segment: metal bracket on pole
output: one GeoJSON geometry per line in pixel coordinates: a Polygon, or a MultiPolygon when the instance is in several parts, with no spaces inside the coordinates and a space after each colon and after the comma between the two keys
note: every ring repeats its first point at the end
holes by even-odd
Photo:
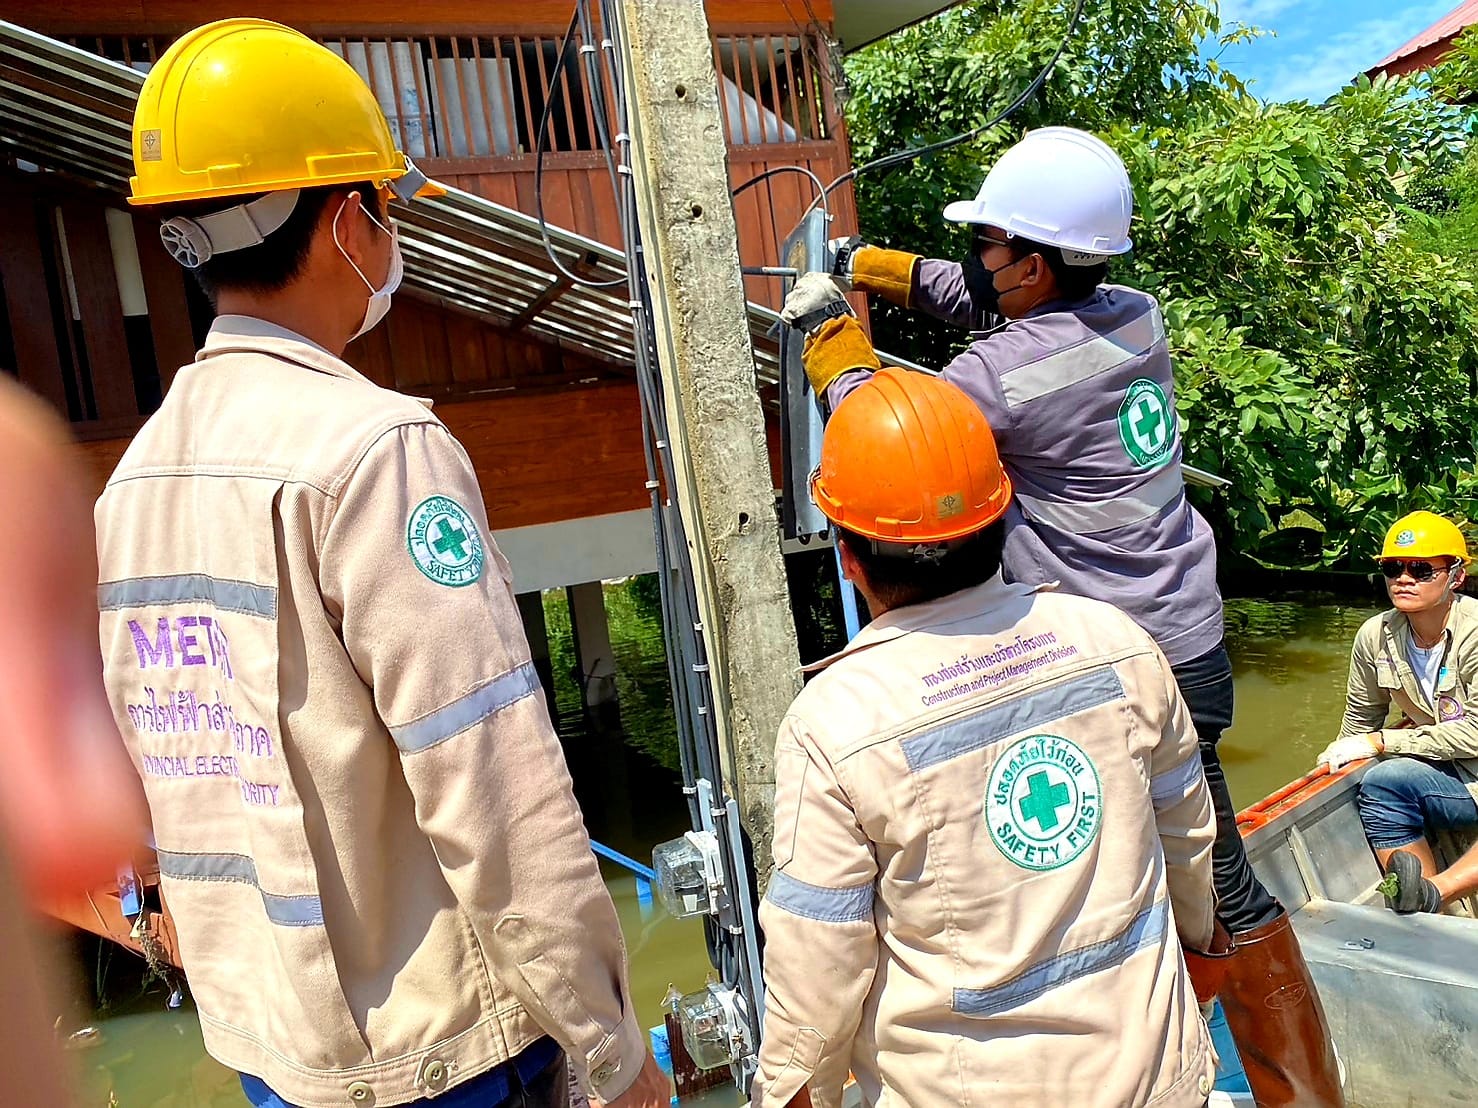
{"type": "MultiPolygon", "coordinates": [[[[782,520],[785,538],[803,540],[826,533],[830,523],[812,501],[809,489],[809,477],[819,463],[823,425],[819,401],[809,383],[802,363],[803,335],[782,323],[779,328],[781,370],[779,381],[783,477],[782,520]]],[[[788,268],[799,274],[827,269],[828,215],[813,208],[781,243],[780,255],[788,268]]]]}

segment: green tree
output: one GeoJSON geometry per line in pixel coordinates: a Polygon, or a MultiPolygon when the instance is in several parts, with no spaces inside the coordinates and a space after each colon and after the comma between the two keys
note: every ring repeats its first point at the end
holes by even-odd
{"type": "MultiPolygon", "coordinates": [[[[1478,276],[1472,251],[1446,249],[1445,233],[1403,198],[1402,188],[1425,175],[1447,181],[1460,164],[1471,112],[1438,95],[1478,72],[1459,60],[1430,77],[1355,82],[1323,104],[1263,104],[1213,58],[1218,46],[1256,33],[1240,26],[1224,29],[1214,6],[1182,0],[1114,0],[1092,6],[1041,94],[1006,124],[964,146],[858,182],[858,205],[865,238],[938,256],[957,256],[964,239],[937,215],[946,201],[973,194],[990,162],[1027,128],[1054,123],[1084,127],[1105,136],[1124,157],[1136,189],[1135,251],[1111,276],[1160,297],[1170,334],[1189,460],[1233,479],[1229,493],[1197,496],[1226,548],[1279,565],[1365,566],[1389,520],[1418,505],[1470,517],[1478,490],[1478,350],[1478,276]]],[[[849,121],[858,160],[967,129],[999,109],[1040,69],[1062,36],[1071,3],[1030,0],[1023,4],[973,3],[871,47],[848,59],[849,121]]],[[[937,366],[959,348],[961,336],[884,305],[873,313],[879,345],[937,366]]]]}

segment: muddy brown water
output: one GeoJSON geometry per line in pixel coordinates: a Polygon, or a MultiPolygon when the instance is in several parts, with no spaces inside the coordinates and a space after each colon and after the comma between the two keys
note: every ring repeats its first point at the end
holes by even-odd
{"type": "MultiPolygon", "coordinates": [[[[1228,603],[1228,638],[1236,675],[1236,721],[1222,743],[1222,755],[1239,808],[1254,801],[1307,770],[1339,725],[1350,644],[1360,623],[1377,609],[1312,597],[1279,600],[1241,600],[1228,603]]],[[[136,996],[132,987],[90,1018],[100,1034],[72,1054],[86,1108],[246,1108],[236,1076],[204,1054],[196,1017],[188,1002],[178,1011],[165,1011],[163,993],[154,988],[136,996]]],[[[612,755],[615,739],[597,736],[582,724],[572,686],[563,677],[557,688],[563,733],[593,836],[638,857],[645,857],[654,843],[682,832],[686,819],[672,778],[635,750],[612,755]]],[[[631,955],[633,995],[645,1027],[661,1021],[661,1001],[671,983],[688,992],[702,987],[709,971],[700,922],[672,920],[658,909],[644,914],[637,902],[634,878],[617,867],[602,863],[631,955]]],[[[622,703],[661,701],[666,679],[661,642],[649,622],[638,622],[624,640],[612,644],[626,676],[621,685],[622,703]]],[[[106,979],[124,953],[112,963],[82,967],[90,977],[106,979]]],[[[557,660],[566,648],[564,627],[550,627],[557,660]]],[[[645,726],[662,726],[661,717],[642,709],[631,712],[645,726]]],[[[706,1099],[705,1104],[738,1104],[737,1095],[706,1099]]]]}

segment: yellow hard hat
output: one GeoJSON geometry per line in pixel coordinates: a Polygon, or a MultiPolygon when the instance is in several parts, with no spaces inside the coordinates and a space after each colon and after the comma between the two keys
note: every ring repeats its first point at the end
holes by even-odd
{"type": "Polygon", "coordinates": [[[135,113],[130,204],[153,205],[361,182],[390,187],[400,198],[444,195],[445,190],[419,173],[396,145],[384,114],[368,86],[344,59],[295,30],[267,20],[242,18],[212,22],[177,39],[152,68],[141,90],[135,113]]]}
{"type": "Polygon", "coordinates": [[[1466,563],[1469,559],[1466,541],[1460,529],[1448,519],[1427,511],[1417,511],[1400,518],[1387,532],[1380,558],[1433,558],[1446,556],[1456,558],[1466,563]]]}

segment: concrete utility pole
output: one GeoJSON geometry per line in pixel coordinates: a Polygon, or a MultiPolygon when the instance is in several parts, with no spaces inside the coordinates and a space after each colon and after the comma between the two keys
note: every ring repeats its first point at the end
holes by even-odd
{"type": "Polygon", "coordinates": [[[635,189],[654,311],[653,327],[666,399],[678,503],[687,533],[708,646],[726,774],[753,843],[760,890],[768,883],[773,825],[774,741],[783,713],[800,688],[800,661],[782,558],[762,410],[759,402],[727,168],[727,153],[711,39],[703,4],[695,0],[622,0],[625,76],[635,189]]]}

